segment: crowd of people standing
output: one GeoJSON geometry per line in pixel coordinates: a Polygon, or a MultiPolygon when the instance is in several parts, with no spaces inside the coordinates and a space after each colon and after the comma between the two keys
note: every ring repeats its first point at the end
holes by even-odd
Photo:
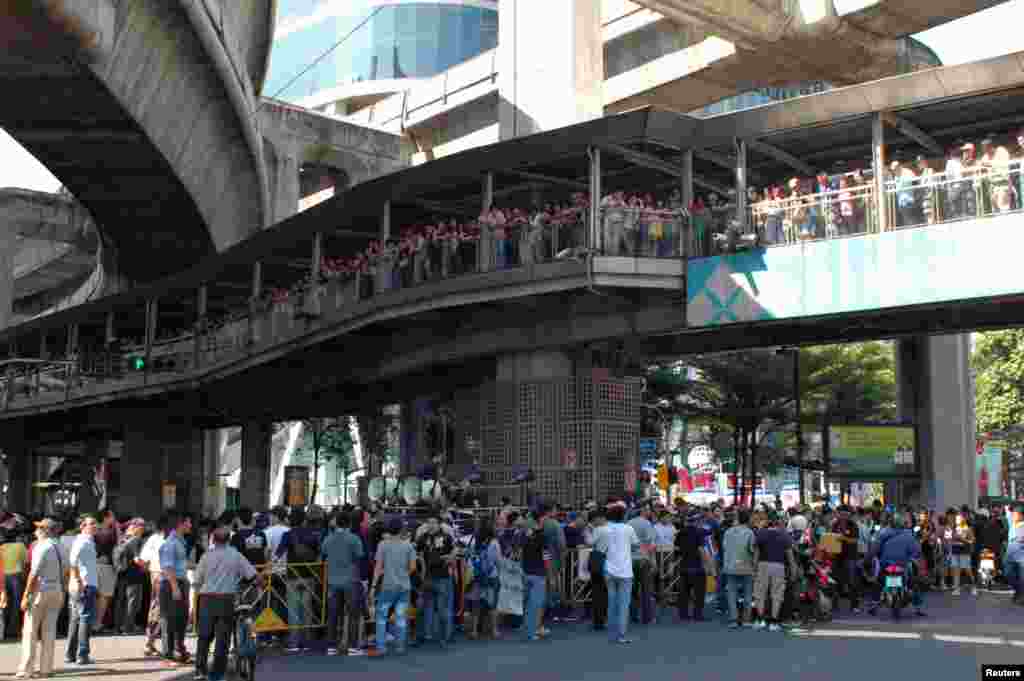
{"type": "Polygon", "coordinates": [[[3,602],[15,633],[21,623],[23,657],[17,678],[52,675],[58,619],[67,618],[66,665],[92,665],[91,639],[109,619],[118,633],[144,633],[143,653],[170,668],[193,665],[199,678],[223,679],[236,605],[246,602],[247,584],[278,590],[273,607],[288,626],[279,643],[293,653],[320,647],[329,655],[382,655],[424,645],[451,646],[460,628],[466,639],[499,638],[517,630],[527,642],[549,638],[552,627],[584,617],[613,644],[629,644],[629,628],[657,621],[659,608],[675,605],[680,623],[707,620],[717,614],[732,628],[752,627],[771,631],[823,615],[802,603],[807,561],[824,564],[838,585],[833,612],[846,600],[853,615],[878,608],[881,571],[888,565],[908,566],[913,582],[915,613],[924,616],[924,593],[947,590],[959,597],[965,585],[978,594],[978,560],[987,551],[999,557],[999,570],[1021,604],[1024,573],[1024,505],[1006,513],[950,509],[946,513],[910,508],[759,507],[693,506],[679,500],[669,507],[656,500],[591,502],[576,511],[541,502],[527,510],[506,501],[498,512],[479,512],[462,524],[441,507],[414,516],[377,506],[229,512],[217,519],[197,521],[170,511],[153,525],[140,518],[120,519],[110,512],[84,516],[65,529],[56,518],[41,518],[31,525],[34,541],[20,538],[7,518],[3,553],[7,589],[3,602]],[[193,656],[185,642],[189,621],[198,633],[193,656]],[[316,620],[322,598],[326,598],[326,622],[316,620]]]}

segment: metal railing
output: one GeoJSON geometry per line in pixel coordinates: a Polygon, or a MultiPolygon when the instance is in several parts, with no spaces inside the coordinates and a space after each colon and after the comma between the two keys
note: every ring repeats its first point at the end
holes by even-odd
{"type": "Polygon", "coordinates": [[[599,255],[612,256],[656,258],[678,258],[696,248],[691,222],[688,215],[681,210],[620,207],[605,207],[600,210],[600,223],[594,251],[599,255]]]}
{"type": "MultiPolygon", "coordinates": [[[[830,191],[760,201],[751,205],[745,225],[731,225],[737,235],[750,237],[746,243],[767,247],[881,232],[883,223],[889,231],[1000,215],[1024,210],[1024,162],[1016,160],[1008,164],[996,165],[975,164],[959,170],[887,178],[884,184],[883,222],[879,218],[876,183],[870,181],[830,191]]],[[[726,230],[712,234],[711,255],[745,246],[741,239],[729,239],[726,230]]],[[[712,230],[723,230],[724,226],[720,223],[712,225],[712,230]]]]}

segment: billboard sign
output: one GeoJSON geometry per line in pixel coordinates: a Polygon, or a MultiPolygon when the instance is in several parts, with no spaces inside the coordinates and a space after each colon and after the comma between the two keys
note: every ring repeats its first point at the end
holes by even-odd
{"type": "Polygon", "coordinates": [[[1002,441],[987,441],[980,447],[981,452],[974,457],[977,484],[979,497],[998,497],[1003,496],[1003,454],[1005,450],[1005,445],[1002,441]]]}
{"type": "Polygon", "coordinates": [[[916,470],[915,435],[914,426],[889,426],[859,425],[855,426],[830,426],[828,430],[829,462],[831,475],[869,479],[913,474],[916,470]]]}

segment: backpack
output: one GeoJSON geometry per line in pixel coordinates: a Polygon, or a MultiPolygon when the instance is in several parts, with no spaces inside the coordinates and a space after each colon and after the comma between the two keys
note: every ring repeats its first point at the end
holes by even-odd
{"type": "Polygon", "coordinates": [[[129,546],[133,540],[128,540],[120,544],[114,549],[112,558],[114,567],[118,575],[124,574],[132,569],[134,556],[129,546]]]}
{"type": "Polygon", "coordinates": [[[318,562],[320,557],[318,549],[304,542],[297,536],[293,536],[291,545],[288,554],[288,562],[300,564],[307,563],[314,563],[318,562]]]}
{"type": "Polygon", "coordinates": [[[471,557],[470,564],[475,580],[482,586],[489,586],[494,584],[498,578],[498,564],[490,558],[487,544],[481,546],[476,544],[476,541],[474,537],[474,550],[471,557]]]}

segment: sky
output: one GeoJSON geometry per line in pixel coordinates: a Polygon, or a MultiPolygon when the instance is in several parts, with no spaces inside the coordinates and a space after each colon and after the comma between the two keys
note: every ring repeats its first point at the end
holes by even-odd
{"type": "MultiPolygon", "coordinates": [[[[1024,0],[1010,0],[1003,4],[919,34],[916,37],[934,50],[945,65],[955,65],[994,57],[1024,49],[1024,34],[1020,31],[1024,23],[1024,0]]],[[[0,129],[0,187],[18,187],[46,191],[55,191],[61,183],[5,132],[0,129]]],[[[864,0],[837,0],[837,8],[844,14],[845,5],[855,6],[869,3],[864,0]]]]}

